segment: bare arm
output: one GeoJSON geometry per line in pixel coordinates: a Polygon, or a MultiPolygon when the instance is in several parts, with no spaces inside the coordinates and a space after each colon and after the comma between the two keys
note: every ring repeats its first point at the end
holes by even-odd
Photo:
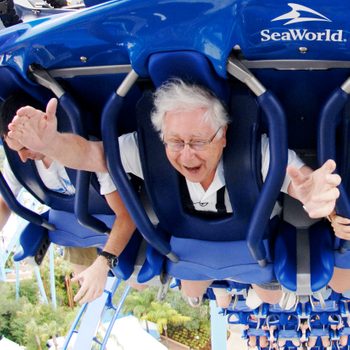
{"type": "Polygon", "coordinates": [[[65,166],[73,169],[84,170],[94,172],[108,172],[104,155],[103,144],[101,141],[90,141],[80,136],[74,134],[62,133],[57,133],[55,139],[53,139],[50,147],[48,147],[46,151],[42,153],[57,161],[65,166]]]}
{"type": "Polygon", "coordinates": [[[318,169],[314,171],[310,167],[304,166],[300,169],[290,166],[287,168],[287,172],[291,179],[291,182],[288,188],[288,194],[297,199],[301,202],[311,218],[317,218],[324,217],[331,214],[334,209],[336,201],[340,194],[337,187],[341,183],[341,179],[339,175],[332,173],[335,171],[336,165],[333,160],[328,160],[318,169]]]}
{"type": "Polygon", "coordinates": [[[48,104],[45,112],[39,110],[29,106],[20,108],[10,124],[9,129],[8,137],[18,142],[28,149],[42,153],[68,167],[76,169],[92,171],[107,172],[102,142],[89,141],[84,138],[74,134],[64,133],[57,132],[57,116],[56,118],[57,103],[57,99],[51,99],[48,104]]]}
{"type": "MultiPolygon", "coordinates": [[[[107,202],[116,214],[116,219],[113,225],[111,232],[104,248],[104,250],[115,255],[119,256],[129,241],[136,227],[133,221],[125,207],[117,191],[111,193],[106,195],[107,202]]],[[[105,285],[109,270],[106,259],[100,255],[91,266],[73,279],[76,281],[80,281],[81,287],[74,299],[75,301],[79,301],[80,304],[94,300],[102,294],[105,285]]]]}
{"type": "Polygon", "coordinates": [[[118,192],[115,191],[105,196],[108,203],[117,216],[112,228],[109,238],[105,245],[104,250],[115,255],[119,256],[124,249],[128,243],[132,235],[136,228],[136,226],[128,212],[118,192]]]}

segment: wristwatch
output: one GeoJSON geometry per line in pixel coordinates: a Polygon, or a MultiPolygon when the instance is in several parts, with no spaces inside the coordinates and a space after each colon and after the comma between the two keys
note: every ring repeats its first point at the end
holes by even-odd
{"type": "Polygon", "coordinates": [[[116,266],[117,266],[119,261],[118,256],[115,255],[111,253],[104,251],[103,251],[99,253],[99,255],[104,257],[107,261],[107,264],[110,269],[112,269],[116,266]]]}

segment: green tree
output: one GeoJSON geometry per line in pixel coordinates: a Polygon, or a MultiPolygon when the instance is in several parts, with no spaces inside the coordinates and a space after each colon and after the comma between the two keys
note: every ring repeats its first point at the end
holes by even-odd
{"type": "Polygon", "coordinates": [[[133,315],[138,318],[146,321],[146,326],[148,329],[147,321],[151,321],[156,323],[161,334],[167,331],[167,327],[170,323],[175,325],[184,324],[191,321],[190,317],[182,314],[180,311],[173,308],[170,303],[156,301],[156,290],[153,288],[149,288],[141,292],[133,291],[126,300],[124,307],[124,312],[132,312],[133,315]]]}
{"type": "Polygon", "coordinates": [[[158,327],[159,333],[164,333],[167,337],[167,328],[168,324],[179,325],[183,325],[192,320],[189,316],[185,316],[179,313],[178,311],[171,307],[170,303],[162,302],[163,303],[153,301],[150,306],[145,316],[148,320],[156,323],[158,327]]]}

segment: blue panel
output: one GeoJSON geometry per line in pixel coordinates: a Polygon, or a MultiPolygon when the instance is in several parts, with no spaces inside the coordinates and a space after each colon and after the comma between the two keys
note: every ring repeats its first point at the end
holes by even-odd
{"type": "Polygon", "coordinates": [[[36,225],[31,223],[30,222],[21,234],[19,242],[21,247],[20,251],[14,255],[14,261],[20,261],[28,257],[34,257],[38,252],[41,246],[42,242],[48,239],[48,229],[36,225]]]}
{"type": "MultiPolygon", "coordinates": [[[[253,257],[250,255],[245,241],[229,242],[216,242],[172,237],[171,242],[172,251],[178,255],[181,260],[177,263],[167,262],[167,271],[170,275],[180,279],[198,280],[219,279],[230,278],[238,282],[247,284],[254,283],[260,284],[269,282],[275,279],[273,268],[269,256],[267,256],[268,262],[267,266],[263,268],[258,265],[253,257]]],[[[265,240],[265,247],[268,252],[268,244],[265,240]]]]}

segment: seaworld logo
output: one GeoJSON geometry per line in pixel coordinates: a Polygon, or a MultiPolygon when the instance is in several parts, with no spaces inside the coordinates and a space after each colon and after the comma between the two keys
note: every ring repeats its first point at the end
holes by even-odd
{"type": "Polygon", "coordinates": [[[288,6],[292,8],[293,9],[289,12],[273,19],[272,18],[271,22],[289,19],[290,20],[283,24],[286,25],[296,23],[312,21],[322,21],[331,22],[331,20],[325,16],[318,12],[312,9],[305,6],[293,3],[288,3],[288,6]],[[306,13],[304,17],[303,18],[302,13],[306,13]]]}
{"type": "MultiPolygon", "coordinates": [[[[326,29],[322,31],[311,31],[307,29],[289,29],[282,32],[272,31],[269,29],[263,29],[260,33],[262,42],[271,41],[307,41],[344,42],[347,40],[343,38],[343,30],[338,30],[326,29]]],[[[271,20],[271,22],[277,21],[288,20],[282,25],[287,25],[304,22],[313,22],[317,21],[328,22],[332,22],[331,20],[322,14],[312,9],[305,6],[293,3],[288,3],[288,5],[292,10],[271,20]]]]}
{"type": "Polygon", "coordinates": [[[269,29],[265,29],[260,32],[261,36],[261,42],[272,41],[315,41],[338,42],[343,42],[347,40],[343,38],[343,30],[339,30],[333,31],[331,29],[327,29],[321,32],[313,32],[306,29],[290,29],[284,32],[272,32],[271,33],[269,29]]]}

